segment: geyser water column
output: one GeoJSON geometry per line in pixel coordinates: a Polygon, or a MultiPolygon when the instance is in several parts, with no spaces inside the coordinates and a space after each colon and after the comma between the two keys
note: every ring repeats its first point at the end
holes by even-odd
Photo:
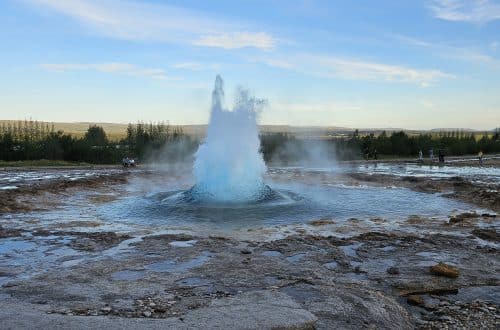
{"type": "Polygon", "coordinates": [[[258,112],[265,102],[250,96],[248,91],[242,89],[238,90],[234,107],[232,111],[224,107],[224,98],[223,81],[221,77],[217,75],[212,96],[212,104],[206,140],[199,148],[195,156],[194,171],[196,183],[191,190],[192,197],[198,200],[203,200],[225,202],[248,202],[261,199],[268,189],[263,182],[263,178],[266,168],[260,149],[260,143],[256,118],[258,112]]]}

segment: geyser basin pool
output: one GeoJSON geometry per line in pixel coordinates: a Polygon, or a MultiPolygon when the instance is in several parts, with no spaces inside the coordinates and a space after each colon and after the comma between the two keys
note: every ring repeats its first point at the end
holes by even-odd
{"type": "Polygon", "coordinates": [[[116,223],[166,228],[182,227],[187,228],[237,229],[308,222],[320,218],[327,218],[341,221],[350,218],[368,219],[375,217],[381,217],[389,220],[404,219],[411,215],[445,217],[451,213],[470,210],[471,206],[465,203],[443,197],[437,194],[422,193],[403,188],[394,188],[336,185],[310,185],[304,184],[282,185],[271,182],[267,197],[251,202],[223,202],[201,201],[191,198],[189,190],[164,192],[126,198],[101,206],[97,211],[100,218],[116,223]]]}

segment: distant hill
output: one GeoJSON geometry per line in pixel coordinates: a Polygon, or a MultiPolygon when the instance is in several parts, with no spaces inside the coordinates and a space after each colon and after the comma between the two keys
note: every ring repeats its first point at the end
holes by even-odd
{"type": "Polygon", "coordinates": [[[431,132],[454,132],[458,131],[467,132],[478,132],[478,130],[471,129],[467,128],[437,128],[429,130],[431,132]]]}
{"type": "MultiPolygon", "coordinates": [[[[279,125],[261,125],[260,129],[262,133],[276,133],[280,132],[292,134],[301,137],[322,137],[341,136],[349,134],[353,132],[355,128],[340,127],[332,126],[301,126],[279,125]]],[[[102,126],[110,139],[117,140],[125,136],[126,132],[127,124],[94,122],[75,122],[71,123],[55,122],[48,122],[49,126],[53,124],[56,131],[60,130],[75,136],[83,136],[90,125],[94,125],[102,126]]],[[[402,128],[359,128],[359,133],[363,135],[372,133],[376,135],[384,131],[390,133],[396,131],[405,131],[409,134],[416,134],[428,132],[431,133],[456,131],[473,132],[485,132],[472,129],[464,128],[439,128],[427,130],[410,130],[402,128]]],[[[201,137],[205,136],[207,125],[171,125],[177,127],[182,127],[184,133],[197,137],[201,137]]],[[[0,126],[4,123],[13,123],[18,121],[8,120],[0,120],[0,126]]]]}

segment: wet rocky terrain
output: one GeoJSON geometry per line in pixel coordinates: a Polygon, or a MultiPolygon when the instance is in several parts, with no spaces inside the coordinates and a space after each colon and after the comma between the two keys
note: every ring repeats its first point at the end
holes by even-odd
{"type": "Polygon", "coordinates": [[[499,183],[496,175],[428,176],[359,171],[333,172],[296,169],[269,169],[269,179],[278,182],[292,181],[320,185],[336,182],[351,187],[364,186],[405,188],[468,203],[470,210],[451,211],[445,217],[412,214],[395,220],[383,214],[375,217],[315,218],[298,223],[251,226],[225,230],[194,226],[162,227],[124,224],[118,218],[112,225],[93,209],[129,195],[143,194],[154,181],[172,184],[179,181],[183,174],[167,174],[151,170],[104,172],[72,180],[65,178],[38,181],[0,192],[0,320],[3,328],[147,328],[174,328],[389,329],[497,329],[499,325],[500,282],[499,227],[497,214],[500,210],[499,183]],[[55,211],[61,216],[56,220],[50,215],[55,211]]]}

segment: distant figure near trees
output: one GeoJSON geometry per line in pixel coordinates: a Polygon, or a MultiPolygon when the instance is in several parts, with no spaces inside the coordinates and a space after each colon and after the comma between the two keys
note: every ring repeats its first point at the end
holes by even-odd
{"type": "Polygon", "coordinates": [[[133,158],[129,158],[128,156],[122,159],[122,163],[123,167],[134,167],[136,166],[135,161],[133,158]]]}
{"type": "Polygon", "coordinates": [[[478,154],[479,165],[482,166],[483,164],[483,153],[481,149],[478,154]]]}
{"type": "Polygon", "coordinates": [[[423,154],[422,150],[419,150],[419,161],[422,161],[423,159],[423,154]]]}
{"type": "Polygon", "coordinates": [[[440,163],[444,163],[445,161],[445,159],[444,150],[440,149],[438,152],[438,156],[439,160],[440,163]]]}
{"type": "Polygon", "coordinates": [[[434,152],[432,148],[429,150],[429,157],[432,162],[434,158],[434,152]]]}

